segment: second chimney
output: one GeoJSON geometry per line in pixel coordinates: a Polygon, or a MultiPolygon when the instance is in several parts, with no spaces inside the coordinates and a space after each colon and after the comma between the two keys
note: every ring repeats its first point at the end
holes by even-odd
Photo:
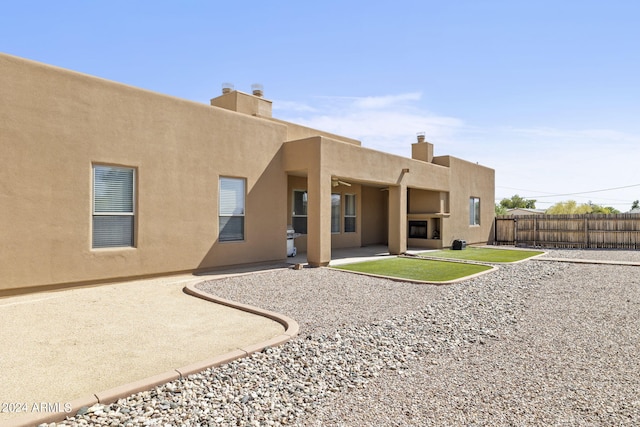
{"type": "Polygon", "coordinates": [[[418,132],[417,135],[417,142],[412,144],[412,159],[419,160],[426,162],[431,163],[433,159],[433,144],[426,142],[425,137],[425,132],[418,132]]]}

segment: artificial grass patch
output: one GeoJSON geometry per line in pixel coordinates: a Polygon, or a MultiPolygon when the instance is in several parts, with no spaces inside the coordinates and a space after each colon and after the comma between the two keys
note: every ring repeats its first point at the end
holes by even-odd
{"type": "Polygon", "coordinates": [[[484,262],[507,263],[519,261],[545,252],[540,251],[518,250],[468,247],[462,250],[456,250],[448,249],[432,252],[428,252],[420,253],[421,256],[437,257],[477,261],[484,262]]]}
{"type": "Polygon", "coordinates": [[[430,260],[406,258],[387,258],[381,260],[367,261],[333,267],[339,269],[385,276],[431,282],[443,282],[458,279],[485,271],[493,267],[483,265],[430,260]]]}

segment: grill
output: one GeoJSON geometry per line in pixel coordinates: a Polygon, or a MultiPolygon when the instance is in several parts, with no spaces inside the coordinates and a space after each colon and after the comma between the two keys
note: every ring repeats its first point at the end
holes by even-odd
{"type": "Polygon", "coordinates": [[[294,229],[290,226],[288,226],[287,229],[287,256],[290,257],[295,257],[297,253],[297,249],[294,245],[294,239],[300,236],[301,235],[300,233],[296,233],[294,229]]]}

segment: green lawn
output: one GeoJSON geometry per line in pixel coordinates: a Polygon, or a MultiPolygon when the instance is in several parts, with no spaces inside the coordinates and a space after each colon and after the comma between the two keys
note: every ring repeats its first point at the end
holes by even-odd
{"type": "Polygon", "coordinates": [[[420,253],[419,255],[423,256],[449,258],[486,262],[495,262],[506,263],[519,261],[530,257],[544,253],[540,251],[518,250],[483,248],[468,247],[462,250],[454,250],[448,249],[437,251],[420,253]]]}
{"type": "Polygon", "coordinates": [[[338,266],[333,268],[359,272],[400,278],[434,282],[443,282],[457,279],[491,269],[491,266],[463,263],[405,258],[387,258],[382,260],[368,261],[338,266]]]}

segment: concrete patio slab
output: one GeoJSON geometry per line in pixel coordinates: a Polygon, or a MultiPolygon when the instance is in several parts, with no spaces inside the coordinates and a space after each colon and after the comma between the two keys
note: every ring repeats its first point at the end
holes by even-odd
{"type": "Polygon", "coordinates": [[[261,314],[261,310],[245,306],[234,308],[232,302],[225,301],[221,304],[185,293],[183,289],[205,279],[191,275],[175,276],[0,298],[0,368],[3,374],[2,403],[13,403],[0,413],[0,425],[19,425],[46,418],[46,412],[73,412],[81,404],[110,401],[199,370],[244,356],[265,346],[285,341],[297,332],[297,324],[290,319],[281,320],[276,313],[261,314]],[[283,335],[288,325],[290,335],[283,335]]]}

